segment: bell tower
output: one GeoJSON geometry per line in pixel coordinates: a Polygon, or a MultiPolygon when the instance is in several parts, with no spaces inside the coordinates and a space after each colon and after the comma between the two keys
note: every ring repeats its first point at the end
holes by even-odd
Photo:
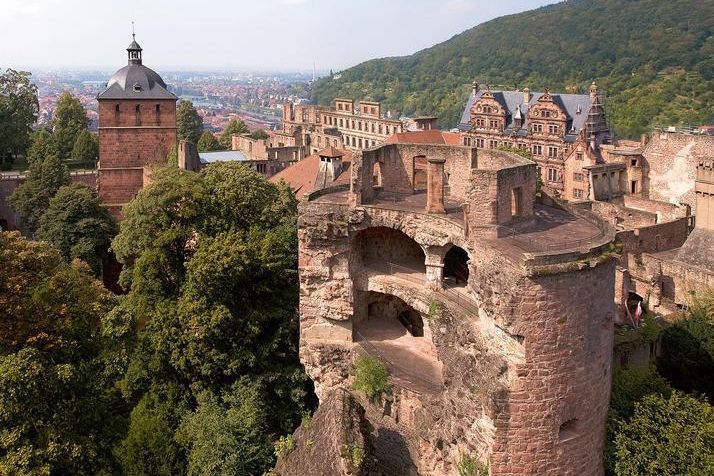
{"type": "Polygon", "coordinates": [[[98,192],[104,206],[108,207],[116,218],[122,219],[122,207],[129,202],[148,181],[148,168],[156,164],[166,163],[169,152],[175,147],[177,138],[176,119],[176,96],[170,92],[162,78],[154,71],[143,65],[142,58],[143,51],[132,32],[132,41],[127,48],[128,64],[116,72],[110,79],[105,90],[98,95],[99,133],[98,192]]]}

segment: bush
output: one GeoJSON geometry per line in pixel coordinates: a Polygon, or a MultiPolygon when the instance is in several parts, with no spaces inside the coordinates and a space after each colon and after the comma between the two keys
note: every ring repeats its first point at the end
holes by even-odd
{"type": "Polygon", "coordinates": [[[363,391],[371,400],[383,393],[388,393],[392,390],[389,381],[389,372],[385,365],[377,359],[372,357],[367,356],[358,358],[355,367],[355,375],[354,388],[359,391],[363,391]]]}
{"type": "Polygon", "coordinates": [[[292,434],[287,436],[281,436],[279,440],[275,444],[274,451],[276,457],[281,458],[286,456],[295,449],[296,445],[295,439],[292,434]]]}
{"type": "Polygon", "coordinates": [[[617,433],[615,440],[617,461],[615,467],[616,474],[620,476],[663,475],[676,475],[680,476],[714,474],[714,408],[706,402],[674,391],[669,398],[655,394],[647,396],[635,406],[634,417],[627,423],[623,424],[617,433]]]}
{"type": "Polygon", "coordinates": [[[482,464],[479,460],[475,458],[470,455],[463,455],[457,466],[459,476],[488,476],[488,464],[482,464]]]}
{"type": "Polygon", "coordinates": [[[657,370],[679,390],[687,392],[699,392],[704,394],[710,399],[714,398],[714,381],[711,377],[714,373],[714,305],[714,294],[708,293],[697,298],[684,319],[676,323],[662,333],[662,353],[657,362],[657,370]]]}

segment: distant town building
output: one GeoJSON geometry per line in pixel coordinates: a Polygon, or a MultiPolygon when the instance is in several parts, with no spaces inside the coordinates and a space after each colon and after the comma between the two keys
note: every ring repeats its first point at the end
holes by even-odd
{"type": "Polygon", "coordinates": [[[355,151],[367,149],[381,144],[391,135],[405,130],[402,121],[383,117],[380,102],[360,101],[356,111],[354,101],[350,99],[335,99],[334,106],[301,105],[289,103],[283,105],[283,128],[285,133],[292,134],[298,133],[302,135],[302,140],[311,155],[328,146],[355,151]]]}
{"type": "Polygon", "coordinates": [[[168,90],[166,84],[158,74],[142,64],[142,49],[134,38],[128,48],[128,65],[120,69],[110,78],[105,90],[98,95],[99,131],[98,193],[104,205],[108,207],[115,217],[120,218],[123,205],[132,200],[148,179],[147,166],[165,161],[170,151],[176,144],[177,135],[176,122],[176,96],[168,90]]]}
{"type": "Polygon", "coordinates": [[[502,146],[510,146],[529,150],[540,167],[542,180],[548,187],[561,191],[565,188],[564,161],[579,139],[596,147],[611,140],[611,136],[595,82],[590,86],[590,94],[564,94],[545,92],[531,92],[527,87],[522,91],[491,91],[488,87],[483,91],[475,81],[472,92],[467,102],[458,127],[462,134],[462,145],[490,149],[502,146]]]}

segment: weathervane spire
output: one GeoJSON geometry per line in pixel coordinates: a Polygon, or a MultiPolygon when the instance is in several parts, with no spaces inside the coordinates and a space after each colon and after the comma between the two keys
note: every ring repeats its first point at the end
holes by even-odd
{"type": "Polygon", "coordinates": [[[132,26],[132,36],[135,41],[135,27],[133,19],[131,22],[132,26]]]}

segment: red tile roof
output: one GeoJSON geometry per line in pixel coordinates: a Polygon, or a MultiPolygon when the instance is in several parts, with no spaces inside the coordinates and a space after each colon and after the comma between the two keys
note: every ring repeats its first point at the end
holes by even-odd
{"type": "MultiPolygon", "coordinates": [[[[320,165],[320,154],[315,154],[304,158],[304,159],[291,165],[278,173],[272,176],[269,180],[274,183],[278,183],[283,179],[291,188],[297,197],[299,197],[313,190],[320,165]]],[[[333,149],[338,152],[338,156],[342,156],[342,172],[335,180],[333,184],[349,183],[349,167],[351,163],[352,155],[350,152],[337,149],[333,149]]]]}
{"type": "Polygon", "coordinates": [[[438,130],[428,130],[424,131],[412,131],[392,134],[393,135],[386,139],[385,143],[390,144],[396,144],[400,143],[405,144],[425,144],[460,145],[459,135],[456,133],[446,132],[438,130]]]}

